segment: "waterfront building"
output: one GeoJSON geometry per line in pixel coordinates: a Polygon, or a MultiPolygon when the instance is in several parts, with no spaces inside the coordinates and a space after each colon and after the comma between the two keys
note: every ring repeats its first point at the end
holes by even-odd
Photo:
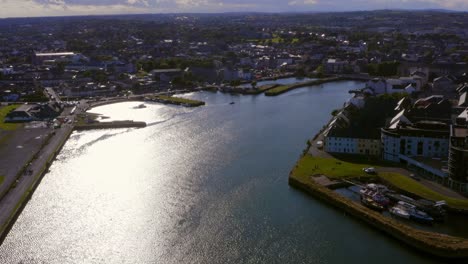
{"type": "Polygon", "coordinates": [[[420,77],[416,76],[411,77],[401,77],[398,79],[391,79],[375,78],[367,82],[364,91],[370,94],[376,95],[390,93],[409,93],[409,94],[420,91],[422,87],[423,83],[420,77]]]}
{"type": "Polygon", "coordinates": [[[359,107],[349,102],[346,107],[336,115],[334,119],[330,123],[324,132],[324,150],[330,153],[338,153],[374,156],[380,156],[381,145],[380,140],[380,135],[377,129],[369,130],[363,129],[357,124],[353,123],[353,115],[358,112],[361,107],[359,107]]]}
{"type": "MultiPolygon", "coordinates": [[[[387,128],[382,128],[381,133],[381,139],[383,150],[383,160],[412,164],[416,166],[422,166],[420,161],[423,159],[414,160],[413,157],[426,158],[436,160],[440,160],[448,156],[449,134],[449,126],[445,123],[433,121],[422,121],[415,123],[410,123],[402,122],[403,117],[395,124],[387,128]]],[[[429,170],[434,174],[445,178],[446,174],[442,171],[434,173],[434,170],[429,170]]]]}
{"type": "Polygon", "coordinates": [[[447,158],[449,151],[450,126],[451,122],[452,104],[442,96],[435,95],[426,98],[418,99],[413,105],[400,101],[395,109],[400,111],[385,127],[381,129],[382,159],[406,164],[413,168],[429,178],[438,180],[442,182],[448,178],[447,158]]]}
{"type": "Polygon", "coordinates": [[[450,144],[448,165],[449,171],[449,183],[450,187],[454,189],[464,193],[468,192],[468,108],[457,117],[455,125],[451,126],[450,135],[450,144]]]}

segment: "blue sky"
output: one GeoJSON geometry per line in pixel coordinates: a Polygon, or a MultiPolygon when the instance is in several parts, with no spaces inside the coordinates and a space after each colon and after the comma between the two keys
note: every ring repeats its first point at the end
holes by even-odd
{"type": "Polygon", "coordinates": [[[278,12],[297,11],[337,11],[360,10],[391,9],[447,9],[468,11],[468,0],[0,0],[0,17],[46,16],[65,15],[113,14],[134,13],[165,13],[188,12],[222,12],[245,11],[278,12]]]}

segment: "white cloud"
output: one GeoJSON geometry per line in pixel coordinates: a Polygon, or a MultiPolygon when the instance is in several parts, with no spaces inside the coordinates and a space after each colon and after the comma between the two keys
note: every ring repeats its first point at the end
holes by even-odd
{"type": "Polygon", "coordinates": [[[29,16],[77,15],[100,14],[145,13],[190,12],[206,12],[253,11],[270,12],[293,11],[334,11],[357,10],[366,10],[396,8],[418,9],[431,8],[442,8],[458,10],[468,10],[468,0],[285,0],[167,0],[0,0],[0,17],[29,16]]]}
{"type": "Polygon", "coordinates": [[[0,0],[0,17],[22,17],[45,16],[81,15],[86,14],[92,15],[99,14],[137,13],[145,13],[145,8],[126,5],[122,4],[102,5],[68,5],[62,0],[56,0],[48,1],[48,3],[38,3],[37,1],[29,0],[0,0]]]}

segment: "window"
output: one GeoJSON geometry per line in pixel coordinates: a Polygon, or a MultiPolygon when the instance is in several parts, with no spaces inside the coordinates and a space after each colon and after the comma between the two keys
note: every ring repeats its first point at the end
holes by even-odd
{"type": "Polygon", "coordinates": [[[418,141],[417,148],[417,155],[423,155],[423,143],[421,140],[419,143],[418,141]]]}

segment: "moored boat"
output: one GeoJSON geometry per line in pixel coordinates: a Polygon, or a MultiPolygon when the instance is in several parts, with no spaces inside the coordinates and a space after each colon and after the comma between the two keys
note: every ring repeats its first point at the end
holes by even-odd
{"type": "Polygon", "coordinates": [[[398,201],[398,206],[408,211],[409,215],[410,215],[410,219],[416,222],[427,224],[432,224],[434,220],[431,216],[426,213],[422,211],[418,210],[416,206],[412,204],[406,202],[400,201],[399,203],[398,201]]]}
{"type": "Polygon", "coordinates": [[[405,209],[399,206],[395,206],[391,208],[390,207],[389,211],[391,214],[401,218],[408,219],[410,218],[410,213],[405,209]]]}
{"type": "Polygon", "coordinates": [[[361,200],[362,203],[367,207],[373,210],[380,212],[382,212],[385,208],[381,205],[372,199],[373,198],[367,197],[362,197],[361,200]]]}
{"type": "Polygon", "coordinates": [[[385,208],[389,205],[390,200],[384,195],[388,190],[385,186],[376,184],[368,184],[366,187],[361,189],[360,192],[361,199],[369,198],[376,203],[385,208]]]}
{"type": "Polygon", "coordinates": [[[432,224],[434,220],[433,218],[424,212],[423,211],[415,210],[411,212],[410,213],[410,219],[411,219],[417,222],[427,224],[432,224]]]}

